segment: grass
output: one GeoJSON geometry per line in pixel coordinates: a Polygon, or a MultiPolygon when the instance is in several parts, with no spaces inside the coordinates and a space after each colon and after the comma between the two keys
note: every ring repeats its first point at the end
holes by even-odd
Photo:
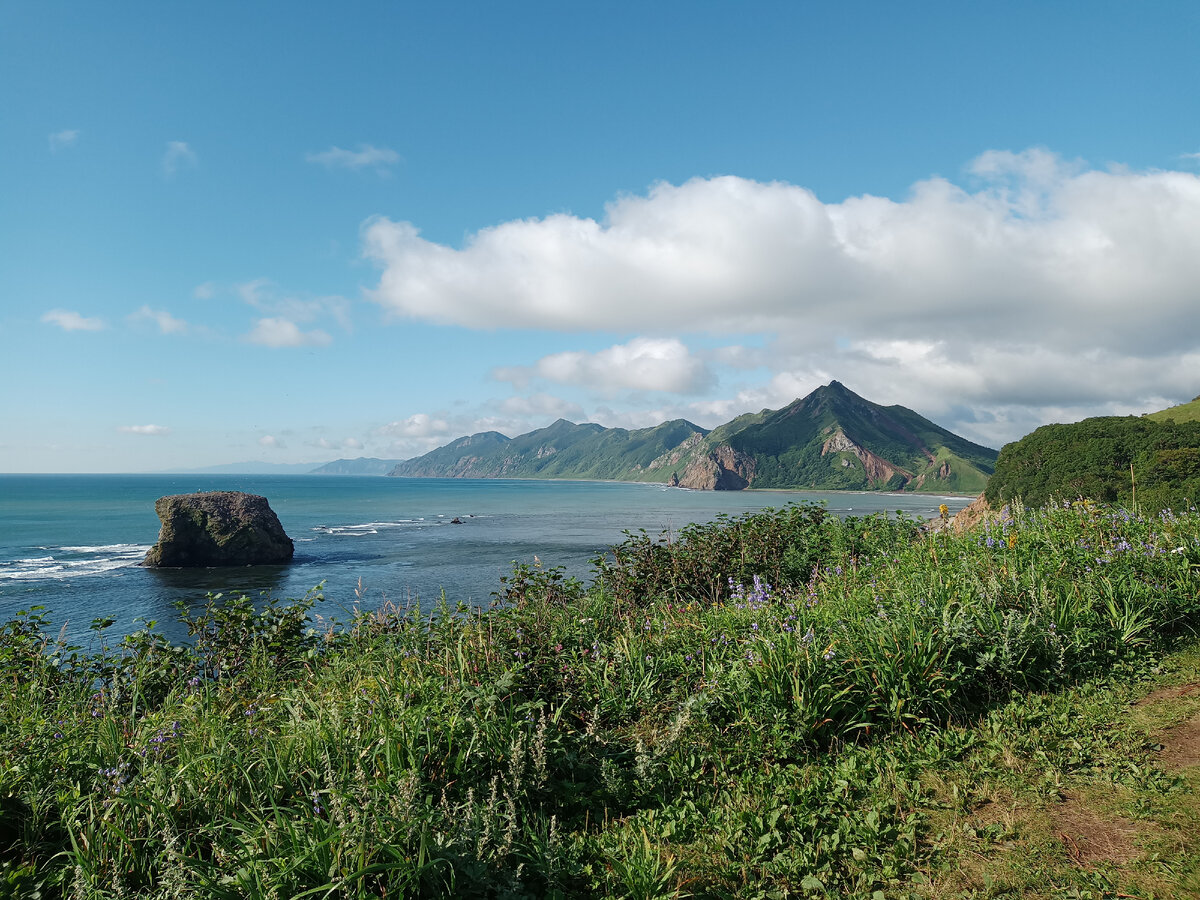
{"type": "Polygon", "coordinates": [[[1008,512],[984,532],[923,534],[903,518],[836,519],[804,505],[691,528],[669,545],[635,534],[598,563],[591,586],[538,567],[517,566],[488,613],[443,604],[431,613],[385,607],[337,624],[310,621],[313,597],[287,603],[218,597],[187,620],[192,640],[179,647],[146,630],[95,651],[64,646],[37,609],[0,628],[0,894],[24,897],[289,897],[524,896],[921,898],[1199,896],[1200,653],[1193,644],[1200,605],[1200,513],[1151,517],[1080,503],[1008,512]]]}
{"type": "Polygon", "coordinates": [[[1200,396],[1189,402],[1148,414],[1145,417],[1158,421],[1173,420],[1177,422],[1194,421],[1200,420],[1200,396]]]}

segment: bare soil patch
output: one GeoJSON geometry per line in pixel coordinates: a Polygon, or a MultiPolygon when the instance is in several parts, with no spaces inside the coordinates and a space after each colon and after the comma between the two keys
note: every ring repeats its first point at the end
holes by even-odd
{"type": "MultiPolygon", "coordinates": [[[[1200,711],[1196,711],[1191,717],[1158,732],[1156,739],[1162,746],[1158,756],[1158,761],[1165,771],[1177,771],[1200,765],[1200,711]]],[[[1192,683],[1161,688],[1152,692],[1134,705],[1145,708],[1186,698],[1191,698],[1187,703],[1194,704],[1196,699],[1200,699],[1200,683],[1192,683]]]]}
{"type": "Polygon", "coordinates": [[[1119,816],[1103,815],[1079,797],[1068,795],[1064,802],[1051,813],[1054,832],[1076,865],[1089,866],[1101,863],[1124,864],[1136,859],[1140,854],[1135,845],[1137,826],[1131,821],[1119,816]]]}
{"type": "Polygon", "coordinates": [[[1200,692],[1200,684],[1186,684],[1157,689],[1138,701],[1134,705],[1139,707],[1153,705],[1159,702],[1176,699],[1200,692]]]}
{"type": "Polygon", "coordinates": [[[1176,771],[1200,765],[1200,713],[1190,719],[1163,732],[1159,739],[1163,746],[1159,756],[1160,763],[1166,771],[1176,771]]]}

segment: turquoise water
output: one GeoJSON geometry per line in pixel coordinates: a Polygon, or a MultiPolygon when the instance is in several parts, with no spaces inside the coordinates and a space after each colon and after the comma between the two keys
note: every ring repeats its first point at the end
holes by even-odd
{"type": "Polygon", "coordinates": [[[686,524],[797,501],[819,501],[841,516],[900,510],[917,517],[934,517],[941,501],[957,511],[968,498],[887,494],[795,492],[692,492],[655,485],[592,482],[272,476],[0,475],[0,621],[8,621],[19,610],[42,605],[53,622],[78,639],[95,617],[113,616],[118,631],[129,631],[137,620],[156,620],[163,631],[177,636],[175,602],[199,603],[208,592],[234,591],[297,598],[324,581],[323,613],[344,618],[344,610],[377,608],[383,601],[431,603],[444,591],[450,601],[486,606],[515,561],[565,566],[576,577],[588,579],[591,559],[622,539],[624,530],[675,531],[686,524]],[[239,490],[266,496],[297,548],[289,566],[190,570],[144,569],[137,565],[156,539],[159,525],[153,506],[159,496],[206,490],[239,490]]]}

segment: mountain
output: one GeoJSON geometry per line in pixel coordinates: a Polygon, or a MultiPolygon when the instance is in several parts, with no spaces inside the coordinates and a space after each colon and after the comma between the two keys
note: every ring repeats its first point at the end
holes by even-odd
{"type": "Polygon", "coordinates": [[[358,457],[354,459],[338,459],[309,470],[309,474],[322,475],[363,476],[380,476],[387,475],[402,460],[358,457]]]}
{"type": "Polygon", "coordinates": [[[603,427],[594,423],[576,424],[560,419],[549,426],[511,439],[497,432],[484,432],[459,439],[420,457],[400,463],[389,474],[410,477],[445,477],[562,478],[633,481],[667,481],[687,449],[707,432],[686,420],[676,420],[651,428],[636,430],[603,427]]]}
{"type": "Polygon", "coordinates": [[[751,487],[980,493],[994,469],[997,452],[955,435],[905,407],[874,405],[835,380],[784,408],[743,415],[709,432],[683,419],[641,430],[609,429],[593,423],[578,425],[561,419],[547,427],[510,439],[496,432],[476,433],[396,466],[389,475],[411,477],[471,477],[560,478],[661,482],[701,490],[737,490],[751,487]]]}

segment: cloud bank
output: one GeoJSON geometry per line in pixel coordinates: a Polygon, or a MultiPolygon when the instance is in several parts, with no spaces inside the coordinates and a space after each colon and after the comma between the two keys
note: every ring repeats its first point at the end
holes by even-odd
{"type": "Polygon", "coordinates": [[[363,225],[364,253],[382,272],[369,297],[394,317],[471,327],[638,334],[643,337],[597,354],[563,353],[494,373],[518,385],[536,377],[564,384],[606,383],[641,389],[702,390],[710,376],[681,341],[687,335],[767,335],[769,346],[754,359],[771,372],[771,383],[730,398],[732,405],[787,401],[835,376],[871,398],[955,416],[980,438],[1009,436],[1012,431],[1060,416],[1149,408],[1158,399],[1191,398],[1200,386],[1200,174],[1179,171],[1096,169],[1037,148],[1022,152],[988,151],[971,162],[958,185],[938,176],[916,183],[901,200],[865,195],[829,204],[801,186],[724,176],[653,186],[646,194],[616,198],[600,221],[564,214],[503,223],[477,232],[460,249],[426,240],[412,223],[376,217],[363,225]]]}
{"type": "Polygon", "coordinates": [[[643,391],[658,391],[683,394],[697,394],[715,385],[713,374],[703,361],[692,355],[684,343],[676,338],[652,338],[638,337],[625,344],[615,346],[593,353],[570,351],[548,355],[530,367],[508,367],[497,369],[493,374],[497,380],[511,382],[516,386],[525,386],[535,377],[559,384],[588,386],[607,392],[625,389],[643,391]]]}

